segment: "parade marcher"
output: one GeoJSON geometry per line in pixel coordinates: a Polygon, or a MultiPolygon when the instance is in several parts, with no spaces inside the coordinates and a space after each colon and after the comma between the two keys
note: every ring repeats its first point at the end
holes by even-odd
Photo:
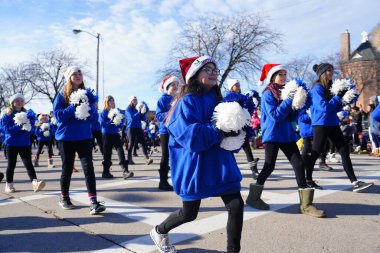
{"type": "MultiPolygon", "coordinates": [[[[312,101],[310,109],[311,111],[313,131],[314,137],[311,154],[306,165],[311,170],[313,170],[316,161],[325,147],[328,138],[333,142],[340,154],[342,159],[342,164],[345,171],[352,184],[354,192],[359,192],[373,185],[373,183],[367,183],[357,180],[353,168],[349,154],[349,150],[339,125],[339,120],[337,114],[342,108],[342,104],[341,100],[344,96],[347,90],[343,90],[334,96],[330,89],[332,85],[333,71],[333,66],[328,63],[322,63],[318,65],[316,63],[313,68],[317,75],[318,79],[311,90],[310,93],[312,101]]],[[[308,175],[307,180],[312,181],[312,175],[308,175]]]]}
{"type": "Polygon", "coordinates": [[[371,147],[372,147],[371,153],[368,155],[373,156],[380,157],[380,141],[379,137],[380,133],[380,121],[378,121],[373,117],[373,113],[376,107],[377,98],[373,98],[369,100],[371,101],[367,107],[367,112],[369,124],[369,126],[368,130],[371,143],[372,143],[371,147]]]}
{"type": "Polygon", "coordinates": [[[265,144],[265,159],[264,166],[259,175],[256,184],[251,182],[249,194],[246,201],[247,204],[257,209],[265,210],[269,210],[270,206],[261,199],[261,195],[264,187],[264,184],[275,168],[278,151],[281,149],[291,164],[294,170],[299,190],[300,204],[300,212],[307,215],[320,218],[325,217],[324,211],[316,209],[313,203],[314,189],[307,186],[305,175],[305,169],[303,161],[296,143],[298,139],[295,130],[291,123],[297,119],[298,112],[292,109],[292,103],[295,93],[290,93],[288,97],[284,99],[280,96],[286,82],[287,74],[286,68],[279,64],[267,64],[263,67],[259,85],[262,85],[265,80],[269,83],[263,92],[261,102],[261,121],[263,141],[265,144]]]}
{"type": "Polygon", "coordinates": [[[186,84],[182,87],[177,99],[167,116],[167,127],[170,135],[169,144],[171,171],[174,190],[181,198],[184,206],[179,210],[171,213],[167,219],[153,229],[150,234],[160,252],[176,252],[175,247],[171,245],[168,236],[169,231],[185,223],[196,219],[202,199],[213,196],[220,196],[228,210],[227,233],[227,252],[239,252],[242,227],[243,223],[243,210],[244,204],[240,192],[240,182],[242,177],[232,152],[220,147],[224,134],[229,134],[218,130],[212,122],[213,110],[222,98],[220,89],[217,84],[217,80],[219,71],[215,62],[209,55],[184,59],[180,61],[181,71],[186,84]]]}
{"type": "Polygon", "coordinates": [[[380,122],[380,104],[378,104],[374,110],[372,114],[373,119],[379,122],[380,122]]]}
{"type": "Polygon", "coordinates": [[[157,148],[158,144],[158,133],[159,129],[155,122],[152,120],[151,122],[150,120],[149,126],[148,126],[146,131],[147,131],[149,141],[149,145],[150,155],[151,155],[158,152],[157,148]]]}
{"type": "Polygon", "coordinates": [[[1,120],[5,133],[5,143],[7,151],[7,155],[8,163],[6,171],[6,178],[5,193],[12,193],[16,191],[14,185],[13,180],[18,154],[19,154],[27,171],[29,177],[31,181],[34,192],[38,192],[45,187],[45,182],[37,179],[36,173],[32,162],[31,153],[31,144],[30,137],[32,129],[35,123],[35,114],[30,110],[26,111],[24,107],[25,99],[23,95],[18,93],[10,97],[9,102],[10,105],[1,120]]]}
{"type": "MultiPolygon", "coordinates": [[[[104,156],[103,145],[104,147],[103,142],[102,129],[100,124],[98,120],[94,120],[91,125],[92,132],[93,138],[92,140],[93,146],[94,151],[97,152],[96,144],[99,146],[99,150],[100,150],[102,156],[104,156]],[[96,143],[95,142],[96,140],[96,143]]],[[[96,108],[98,109],[98,104],[96,104],[96,108]]]]}
{"type": "Polygon", "coordinates": [[[110,168],[112,165],[112,160],[111,162],[113,148],[115,148],[118,154],[119,162],[123,174],[123,178],[126,179],[133,177],[134,173],[128,170],[128,161],[126,161],[121,139],[121,137],[119,133],[124,123],[124,117],[121,113],[119,109],[115,108],[115,101],[112,96],[108,96],[104,98],[103,110],[100,115],[99,120],[101,127],[101,131],[103,135],[103,141],[104,145],[103,149],[104,153],[103,167],[102,178],[113,178],[113,176],[110,172],[110,168]]]}
{"type": "Polygon", "coordinates": [[[174,189],[168,182],[169,164],[169,150],[168,145],[170,136],[165,123],[167,115],[171,107],[172,101],[173,103],[173,98],[177,92],[180,81],[178,77],[174,76],[167,76],[162,82],[160,87],[160,91],[164,93],[157,102],[156,117],[159,122],[159,129],[161,149],[162,154],[161,157],[159,173],[160,177],[159,188],[160,190],[171,191],[174,189]]]}
{"type": "Polygon", "coordinates": [[[51,130],[52,126],[51,128],[50,118],[48,114],[40,114],[38,117],[38,121],[37,121],[35,129],[35,133],[37,137],[38,143],[38,148],[37,153],[34,160],[34,166],[37,167],[39,166],[39,159],[43,148],[45,145],[48,149],[48,168],[54,168],[53,159],[53,152],[51,138],[52,133],[51,130]]]}
{"type": "MultiPolygon", "coordinates": [[[[229,99],[232,101],[235,99],[242,100],[246,100],[245,103],[246,106],[250,115],[252,115],[255,109],[255,104],[246,97],[245,95],[241,94],[241,90],[239,81],[236,79],[227,79],[227,86],[228,90],[226,94],[225,99],[229,99]]],[[[258,174],[257,165],[259,159],[254,157],[249,143],[249,139],[254,135],[254,131],[251,127],[246,127],[245,129],[246,131],[246,135],[244,143],[242,147],[246,155],[248,161],[248,165],[252,173],[254,179],[257,179],[258,174]]]]}
{"type": "Polygon", "coordinates": [[[62,170],[60,182],[61,190],[61,195],[59,203],[63,209],[71,209],[75,208],[70,199],[69,191],[76,153],[77,153],[81,162],[86,184],[88,195],[90,202],[90,214],[96,214],[102,212],[107,208],[97,201],[96,183],[92,155],[92,143],[91,122],[99,116],[95,105],[97,98],[89,89],[85,89],[82,72],[80,68],[72,65],[65,70],[65,78],[66,82],[62,91],[58,93],[53,106],[54,117],[57,119],[57,125],[56,138],[60,151],[62,162],[62,170]]]}
{"type": "Polygon", "coordinates": [[[125,111],[125,115],[127,119],[128,143],[128,160],[129,164],[134,164],[132,157],[132,151],[136,143],[137,142],[141,143],[144,155],[145,155],[146,163],[148,165],[154,162],[148,155],[146,142],[144,137],[144,133],[142,129],[141,122],[146,120],[146,115],[147,111],[146,107],[143,103],[139,104],[136,96],[130,96],[128,99],[128,106],[125,111]]]}

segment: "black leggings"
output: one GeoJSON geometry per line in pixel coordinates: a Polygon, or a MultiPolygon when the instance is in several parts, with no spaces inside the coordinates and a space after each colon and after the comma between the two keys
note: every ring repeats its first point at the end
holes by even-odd
{"type": "Polygon", "coordinates": [[[248,162],[252,162],[254,159],[252,151],[250,147],[249,140],[246,138],[244,142],[242,147],[246,155],[248,162]]]}
{"type": "Polygon", "coordinates": [[[137,141],[138,142],[142,144],[143,152],[146,157],[148,157],[147,147],[146,142],[144,136],[143,130],[140,128],[129,128],[128,131],[128,141],[129,139],[128,148],[128,157],[129,159],[132,155],[132,151],[136,142],[137,145],[137,141]]]}
{"type": "Polygon", "coordinates": [[[37,159],[41,153],[44,146],[47,146],[48,148],[48,155],[49,159],[51,159],[53,155],[52,142],[50,140],[46,140],[44,141],[40,140],[38,143],[38,150],[36,155],[37,159]]]}
{"type": "Polygon", "coordinates": [[[125,154],[122,145],[121,136],[117,133],[113,134],[107,134],[103,135],[104,146],[104,164],[107,165],[112,165],[111,159],[112,157],[112,149],[115,148],[118,154],[119,162],[120,165],[123,165],[125,162],[125,154]]]}
{"type": "Polygon", "coordinates": [[[31,147],[29,146],[6,146],[6,151],[8,162],[7,168],[6,171],[6,182],[8,183],[12,183],[17,160],[17,155],[19,154],[26,169],[31,182],[33,179],[37,179],[34,167],[32,163],[31,154],[31,147]]]}
{"type": "MultiPolygon", "coordinates": [[[[228,211],[227,230],[227,252],[240,252],[240,245],[241,235],[243,223],[243,215],[244,203],[241,196],[240,192],[238,192],[233,194],[223,195],[221,197],[228,211]]],[[[166,234],[171,230],[185,223],[195,220],[199,211],[201,200],[195,201],[183,201],[183,205],[182,209],[180,209],[170,214],[170,216],[160,224],[157,228],[158,232],[166,234]]]]}
{"type": "Polygon", "coordinates": [[[93,148],[95,148],[95,139],[99,147],[101,154],[104,155],[103,145],[104,147],[102,133],[101,131],[92,131],[93,138],[92,140],[93,144],[93,148]]]}
{"type": "Polygon", "coordinates": [[[62,170],[60,182],[61,188],[61,192],[62,196],[69,196],[69,191],[72,173],[73,172],[75,157],[76,153],[78,153],[82,166],[84,172],[86,185],[89,196],[96,196],[96,183],[92,158],[92,150],[91,139],[86,140],[76,141],[59,141],[58,144],[62,161],[62,170]]]}
{"type": "Polygon", "coordinates": [[[169,169],[169,151],[168,146],[169,138],[169,134],[161,134],[160,136],[160,140],[162,152],[160,167],[159,171],[163,173],[168,173],[169,169]]]}
{"type": "MultiPolygon", "coordinates": [[[[347,175],[351,182],[357,181],[353,168],[351,160],[349,156],[349,151],[348,146],[345,140],[342,132],[339,126],[313,126],[314,140],[313,142],[311,155],[309,161],[305,164],[308,166],[308,170],[313,171],[314,166],[317,159],[324,150],[328,137],[336,147],[341,156],[342,160],[342,164],[345,171],[347,175]]],[[[308,180],[312,180],[312,173],[308,179],[308,180]]]]}
{"type": "Polygon", "coordinates": [[[282,151],[290,162],[292,166],[296,176],[297,184],[299,188],[306,188],[305,169],[302,158],[298,149],[296,142],[285,143],[271,142],[266,142],[265,145],[265,161],[264,166],[259,175],[257,181],[258,184],[263,185],[269,176],[270,176],[274,169],[279,149],[283,150],[282,151]]]}

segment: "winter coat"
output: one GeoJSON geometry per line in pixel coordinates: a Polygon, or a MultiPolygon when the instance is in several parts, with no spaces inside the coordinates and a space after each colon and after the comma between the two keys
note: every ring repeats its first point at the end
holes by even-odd
{"type": "Polygon", "coordinates": [[[184,201],[191,201],[198,200],[212,196],[217,196],[240,191],[240,183],[242,176],[232,152],[225,150],[220,147],[222,137],[211,121],[214,109],[216,105],[216,95],[212,90],[199,95],[189,94],[180,99],[177,104],[169,121],[168,128],[170,134],[169,143],[169,149],[171,168],[171,172],[174,190],[184,201]]]}
{"type": "Polygon", "coordinates": [[[302,138],[306,138],[313,137],[313,132],[311,122],[311,118],[306,109],[301,109],[298,116],[298,123],[299,127],[300,135],[302,138]]]}
{"type": "Polygon", "coordinates": [[[157,103],[156,113],[156,117],[160,124],[159,127],[159,133],[162,134],[168,134],[168,131],[165,125],[167,114],[171,107],[171,103],[173,99],[173,97],[167,94],[165,94],[161,96],[157,103]]]}

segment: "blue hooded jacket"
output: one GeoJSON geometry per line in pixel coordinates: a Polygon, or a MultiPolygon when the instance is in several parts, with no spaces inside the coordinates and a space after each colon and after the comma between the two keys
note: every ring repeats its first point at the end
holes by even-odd
{"type": "Polygon", "coordinates": [[[305,109],[301,109],[298,116],[298,123],[300,132],[300,136],[303,138],[306,138],[313,137],[313,132],[311,122],[311,118],[307,112],[307,110],[305,109]]]}
{"type": "Polygon", "coordinates": [[[98,115],[97,110],[94,103],[90,105],[91,108],[90,113],[90,117],[85,120],[80,120],[75,117],[75,106],[71,104],[67,106],[64,98],[62,92],[59,92],[54,102],[53,106],[53,110],[54,116],[57,121],[57,130],[55,136],[57,141],[76,141],[92,139],[91,122],[98,119],[98,115]]]}
{"type": "Polygon", "coordinates": [[[146,119],[146,114],[142,114],[134,107],[128,106],[126,110],[125,109],[125,114],[127,121],[127,125],[126,129],[133,128],[140,128],[141,130],[142,126],[141,121],[145,121],[146,119]]]}
{"type": "MultiPolygon", "coordinates": [[[[1,120],[2,122],[3,128],[5,133],[4,142],[6,146],[30,146],[31,144],[30,139],[30,135],[33,130],[33,127],[30,132],[28,131],[22,130],[22,126],[16,125],[14,122],[14,118],[15,114],[19,112],[14,110],[11,115],[4,114],[1,120]]],[[[35,122],[35,117],[31,116],[28,112],[28,117],[32,126],[34,126],[35,122]]]]}
{"type": "MultiPolygon", "coordinates": [[[[101,127],[102,134],[118,134],[120,130],[124,124],[124,118],[121,122],[120,125],[115,125],[108,116],[109,110],[103,110],[100,115],[99,120],[101,127]]],[[[120,113],[120,110],[119,111],[120,113]]]]}
{"type": "Polygon", "coordinates": [[[269,90],[268,90],[263,93],[261,101],[261,117],[262,139],[263,143],[270,142],[279,142],[283,143],[294,142],[298,140],[294,127],[292,126],[292,122],[297,119],[298,112],[292,110],[291,106],[292,104],[292,100],[288,98],[282,101],[280,105],[269,90]]]}
{"type": "Polygon", "coordinates": [[[312,99],[312,103],[310,108],[312,117],[312,126],[339,126],[339,119],[337,113],[342,109],[342,105],[340,97],[334,96],[327,102],[325,92],[322,85],[318,83],[316,83],[309,93],[312,99]]]}
{"type": "Polygon", "coordinates": [[[173,98],[171,95],[165,94],[161,96],[157,103],[156,113],[156,117],[160,124],[159,129],[159,133],[162,134],[169,134],[167,129],[165,125],[165,121],[167,116],[167,114],[171,107],[171,103],[173,99],[173,98]]]}
{"type": "Polygon", "coordinates": [[[177,104],[169,121],[168,130],[170,134],[169,143],[169,151],[171,167],[171,172],[174,190],[181,197],[183,201],[189,201],[198,200],[212,196],[219,196],[222,194],[236,192],[240,191],[240,183],[242,176],[232,152],[222,149],[220,145],[222,138],[219,132],[211,122],[211,120],[216,103],[216,95],[212,90],[199,95],[189,94],[183,97],[177,104]]]}

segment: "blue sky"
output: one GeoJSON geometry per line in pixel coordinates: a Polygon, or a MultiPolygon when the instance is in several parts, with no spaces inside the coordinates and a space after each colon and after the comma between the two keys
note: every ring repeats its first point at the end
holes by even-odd
{"type": "MultiPolygon", "coordinates": [[[[140,99],[147,101],[151,108],[155,109],[155,103],[161,94],[152,85],[157,80],[156,71],[165,64],[170,48],[174,45],[184,23],[199,16],[226,15],[236,16],[242,14],[259,13],[268,17],[268,23],[271,27],[284,34],[284,52],[277,54],[267,52],[264,56],[268,63],[284,63],[295,57],[310,55],[322,58],[340,50],[340,33],[348,29],[351,34],[351,47],[353,51],[360,43],[362,30],[371,32],[379,22],[380,0],[336,0],[332,1],[316,0],[303,1],[297,0],[206,0],[168,0],[164,1],[142,0],[82,0],[0,0],[0,23],[2,33],[0,37],[0,65],[17,63],[28,59],[37,52],[59,48],[70,51],[82,59],[88,61],[92,74],[95,74],[96,50],[96,39],[84,34],[73,35],[72,29],[78,28],[102,35],[103,41],[101,47],[101,65],[104,61],[104,72],[101,66],[100,85],[100,93],[102,97],[103,79],[105,95],[114,95],[118,107],[125,108],[128,96],[135,95],[140,99]]],[[[48,100],[36,100],[30,105],[38,112],[47,112],[52,108],[45,105],[48,100]]],[[[95,87],[95,80],[90,80],[86,84],[91,87],[95,87]]],[[[243,90],[248,88],[248,83],[242,82],[243,90]]],[[[250,83],[256,83],[257,79],[250,83]]]]}

